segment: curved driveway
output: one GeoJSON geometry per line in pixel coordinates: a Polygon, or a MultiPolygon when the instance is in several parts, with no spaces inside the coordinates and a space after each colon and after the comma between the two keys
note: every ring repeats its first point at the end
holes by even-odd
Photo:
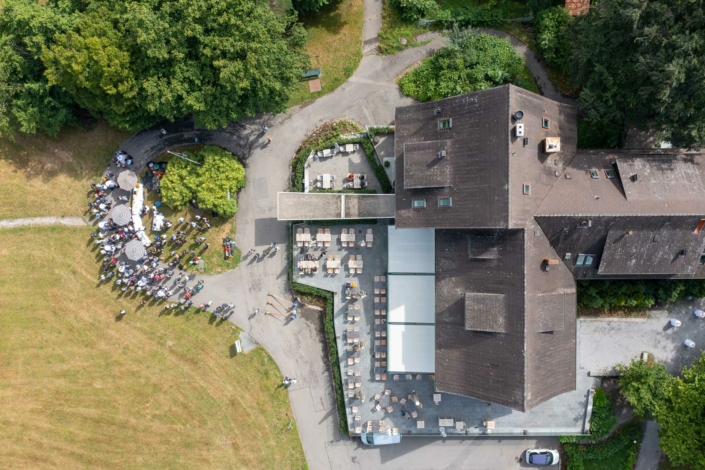
{"type": "MultiPolygon", "coordinates": [[[[206,286],[199,295],[200,301],[213,300],[215,305],[226,302],[235,302],[237,311],[229,318],[269,351],[284,375],[298,378],[298,383],[290,389],[290,398],[309,468],[314,470],[336,468],[498,468],[496,457],[507,451],[507,461],[513,461],[527,445],[552,445],[551,439],[515,440],[517,449],[497,446],[497,441],[484,440],[473,446],[458,445],[471,439],[443,442],[431,439],[421,439],[388,449],[366,449],[338,433],[337,414],[321,328],[321,319],[300,316],[298,320],[284,324],[279,317],[264,315],[268,293],[283,294],[288,293],[287,245],[287,223],[276,221],[276,194],[289,188],[290,161],[303,137],[321,124],[332,119],[345,117],[370,125],[386,125],[393,122],[395,107],[411,104],[412,100],[402,96],[394,81],[406,68],[434,52],[443,45],[440,37],[423,47],[408,49],[393,56],[364,56],[355,74],[342,87],[310,104],[290,109],[286,114],[239,121],[225,130],[211,131],[195,129],[192,123],[177,123],[167,127],[168,133],[163,137],[157,129],[146,130],[131,137],[121,148],[135,157],[135,171],[166,149],[193,143],[196,137],[200,143],[218,145],[244,158],[249,184],[240,192],[236,242],[243,252],[255,247],[259,253],[273,241],[283,248],[273,256],[257,261],[245,258],[238,268],[220,275],[202,276],[206,286]],[[267,124],[273,140],[266,147],[259,131],[263,123],[267,124]],[[254,309],[259,309],[261,313],[254,317],[254,309]],[[479,455],[484,447],[487,456],[479,455]]],[[[213,248],[219,249],[217,240],[213,248]]]]}

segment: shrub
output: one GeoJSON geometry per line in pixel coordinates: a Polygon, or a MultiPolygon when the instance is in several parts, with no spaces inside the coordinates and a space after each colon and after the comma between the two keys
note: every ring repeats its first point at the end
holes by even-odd
{"type": "Polygon", "coordinates": [[[589,444],[585,445],[573,444],[564,444],[563,447],[567,457],[566,466],[567,470],[583,470],[585,467],[585,461],[601,461],[609,459],[618,453],[624,454],[623,466],[619,470],[632,470],[636,462],[638,455],[638,445],[642,438],[643,434],[639,425],[634,423],[626,426],[615,433],[611,438],[604,442],[597,444],[589,444]]]}
{"type": "Polygon", "coordinates": [[[403,94],[422,101],[430,101],[481,90],[517,81],[522,78],[524,63],[521,57],[516,53],[508,40],[482,33],[464,31],[456,29],[450,35],[451,44],[425,60],[420,66],[406,74],[399,82],[403,94]]]}
{"type": "Polygon", "coordinates": [[[401,12],[403,19],[407,21],[417,21],[420,17],[424,17],[437,10],[438,6],[434,0],[391,0],[393,6],[397,7],[401,12]]]}
{"type": "Polygon", "coordinates": [[[643,309],[653,307],[657,301],[665,303],[672,303],[688,296],[700,298],[705,296],[705,279],[699,279],[686,280],[680,279],[661,279],[659,280],[642,280],[634,281],[628,280],[590,281],[581,281],[577,282],[578,304],[580,308],[609,310],[616,309],[643,309]]]}
{"type": "Polygon", "coordinates": [[[591,439],[596,440],[607,435],[617,423],[615,416],[614,418],[613,406],[607,394],[601,389],[596,389],[593,399],[593,407],[590,425],[590,429],[591,439]]]}
{"type": "Polygon", "coordinates": [[[558,6],[541,11],[536,17],[535,24],[535,30],[536,44],[540,53],[547,65],[556,69],[562,73],[567,73],[569,61],[572,49],[570,38],[569,28],[573,20],[573,18],[565,8],[558,6]]]}
{"type": "Polygon", "coordinates": [[[384,163],[384,167],[387,168],[389,168],[391,165],[390,161],[388,160],[387,159],[384,163]]]}
{"type": "Polygon", "coordinates": [[[180,158],[174,158],[168,163],[166,171],[161,183],[161,192],[164,203],[173,209],[182,210],[191,200],[195,200],[201,209],[210,210],[224,217],[233,217],[237,211],[237,192],[246,185],[245,171],[241,163],[228,152],[215,146],[207,146],[194,153],[187,153],[189,159],[203,164],[199,165],[180,158]]]}

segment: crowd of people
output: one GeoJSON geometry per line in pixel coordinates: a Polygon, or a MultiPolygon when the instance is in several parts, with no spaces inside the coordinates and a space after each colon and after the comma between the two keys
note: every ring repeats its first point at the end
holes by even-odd
{"type": "MultiPolygon", "coordinates": [[[[138,240],[142,242],[145,238],[144,229],[137,230],[132,220],[121,227],[111,217],[107,217],[115,201],[128,202],[129,198],[125,196],[111,197],[110,191],[119,187],[115,176],[108,171],[99,183],[91,184],[91,200],[88,204],[90,211],[98,221],[98,230],[91,234],[95,244],[100,246],[100,252],[103,257],[100,278],[100,282],[113,282],[124,293],[131,291],[141,293],[144,297],[140,303],[141,307],[150,300],[165,301],[182,291],[178,303],[167,303],[164,308],[168,310],[174,308],[185,310],[194,305],[194,297],[205,287],[202,280],[192,287],[188,287],[188,282],[192,279],[192,275],[182,272],[176,275],[176,270],[183,271],[186,266],[198,264],[201,259],[195,250],[172,250],[166,258],[162,258],[163,251],[169,240],[175,248],[187,242],[189,237],[185,231],[196,231],[193,242],[201,247],[201,252],[208,249],[209,245],[201,234],[211,228],[208,218],[197,215],[191,221],[182,217],[177,220],[178,228],[169,238],[165,235],[156,235],[148,250],[144,256],[135,262],[120,261],[119,257],[126,244],[132,240],[138,240]]],[[[223,320],[228,319],[234,310],[234,303],[220,305],[215,308],[214,316],[223,320]]],[[[115,154],[115,162],[118,166],[132,164],[131,157],[122,151],[115,154]]],[[[157,208],[145,206],[140,210],[140,216],[145,216],[151,212],[157,214],[157,208]]],[[[210,301],[197,306],[202,310],[208,310],[214,301],[210,301]]],[[[166,219],[163,225],[168,228],[174,225],[166,219]]],[[[128,313],[124,310],[120,310],[120,317],[128,313]]]]}

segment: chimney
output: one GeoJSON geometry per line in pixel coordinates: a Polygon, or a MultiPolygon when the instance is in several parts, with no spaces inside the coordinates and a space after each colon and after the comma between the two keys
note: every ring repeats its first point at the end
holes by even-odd
{"type": "Polygon", "coordinates": [[[630,177],[631,181],[635,183],[638,181],[638,174],[632,174],[630,177]]]}
{"type": "Polygon", "coordinates": [[[440,160],[446,157],[446,150],[440,150],[438,153],[438,159],[440,160]]]}

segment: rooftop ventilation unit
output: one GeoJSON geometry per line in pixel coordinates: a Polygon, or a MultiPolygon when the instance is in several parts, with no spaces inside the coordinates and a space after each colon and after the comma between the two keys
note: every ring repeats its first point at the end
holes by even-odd
{"type": "Polygon", "coordinates": [[[630,176],[630,180],[635,183],[636,183],[638,179],[638,175],[637,174],[633,174],[630,176]]]}
{"type": "Polygon", "coordinates": [[[560,137],[546,137],[545,142],[544,149],[545,153],[553,153],[560,152],[560,137]]]}
{"type": "Polygon", "coordinates": [[[529,139],[528,137],[524,137],[523,142],[523,146],[525,147],[529,145],[529,139]]]}
{"type": "Polygon", "coordinates": [[[438,158],[439,160],[445,158],[446,156],[446,150],[440,150],[438,153],[438,158]]]}
{"type": "Polygon", "coordinates": [[[522,137],[525,135],[524,132],[524,124],[520,123],[516,125],[515,129],[516,137],[522,137]]]}
{"type": "Polygon", "coordinates": [[[440,108],[436,108],[434,111],[434,115],[437,116],[439,116],[441,114],[441,110],[440,108]]]}
{"type": "Polygon", "coordinates": [[[512,117],[517,121],[522,119],[524,115],[523,111],[519,110],[514,113],[512,117]]]}

